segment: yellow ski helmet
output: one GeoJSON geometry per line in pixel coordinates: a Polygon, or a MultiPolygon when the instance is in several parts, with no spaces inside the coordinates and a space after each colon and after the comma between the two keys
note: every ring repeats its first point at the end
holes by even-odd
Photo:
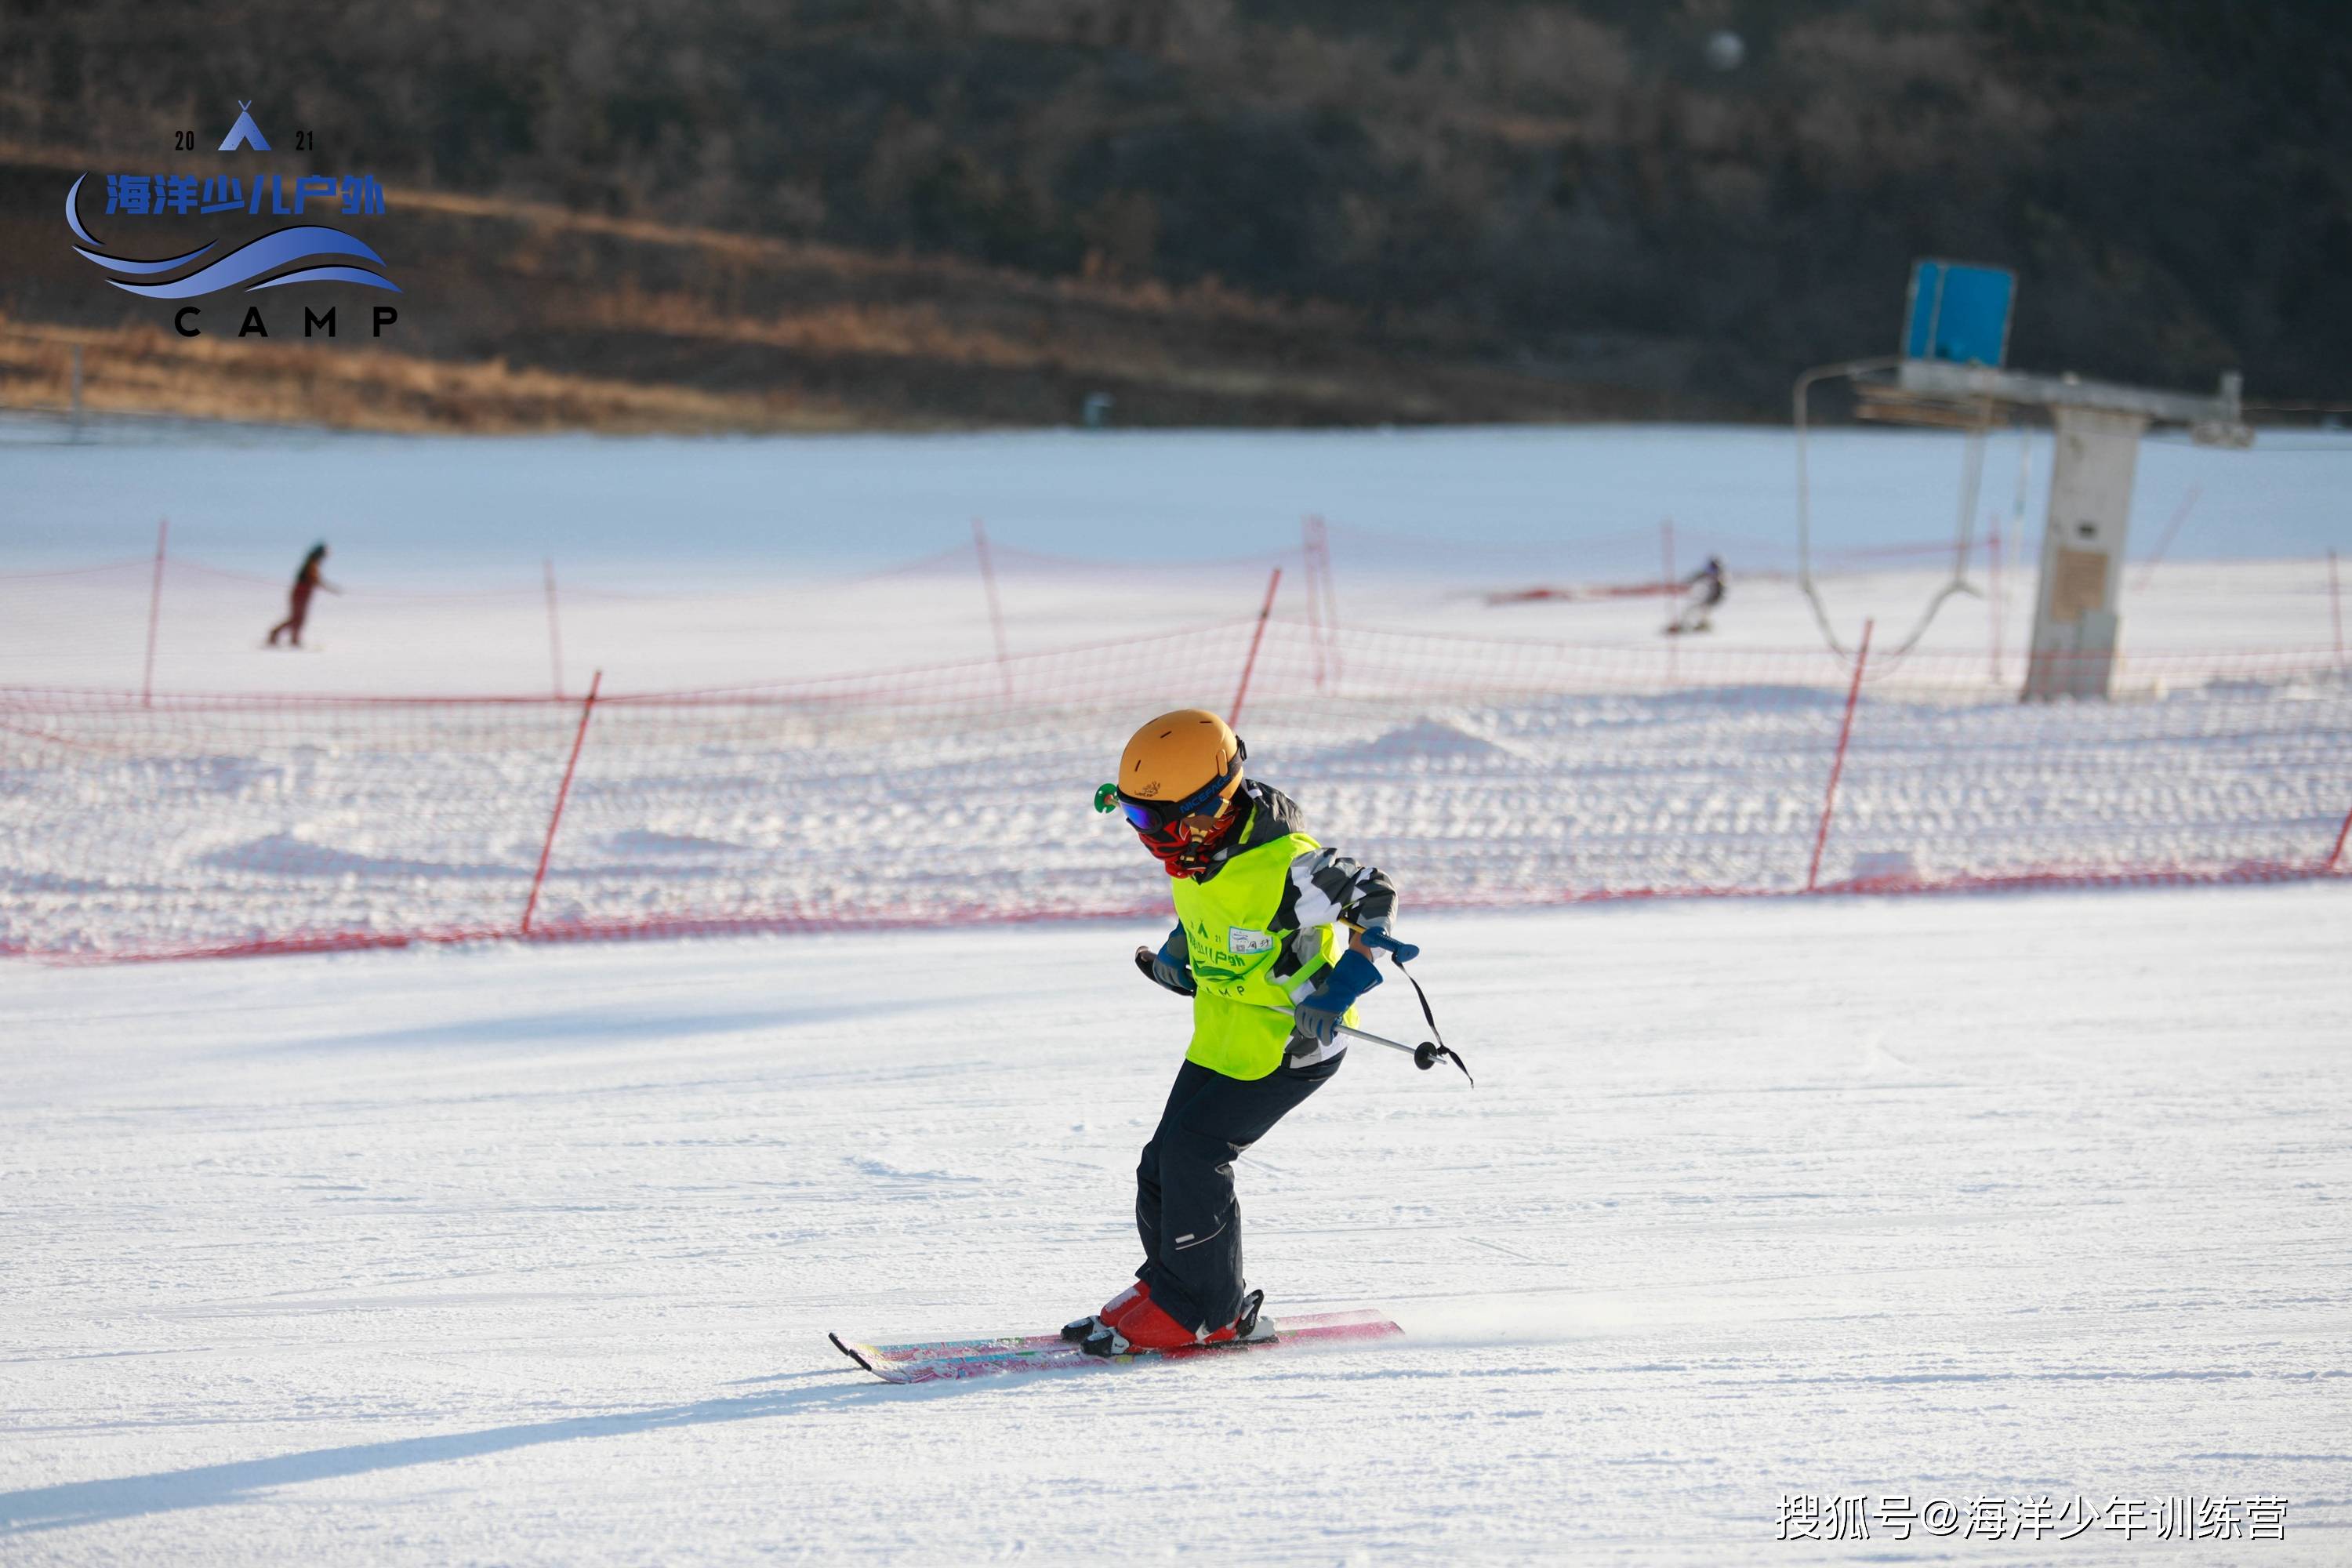
{"type": "Polygon", "coordinates": [[[1123,749],[1118,776],[1110,791],[1115,801],[1101,803],[1101,810],[1118,806],[1139,833],[1163,831],[1183,817],[1219,812],[1240,787],[1246,747],[1222,718],[1202,709],[1185,709],[1160,715],[1138,729],[1123,749]]]}

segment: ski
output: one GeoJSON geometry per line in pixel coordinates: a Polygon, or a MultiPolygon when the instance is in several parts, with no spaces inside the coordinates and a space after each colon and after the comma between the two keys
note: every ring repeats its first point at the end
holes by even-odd
{"type": "Polygon", "coordinates": [[[1290,1316],[1277,1321],[1273,1336],[1187,1347],[1163,1352],[1138,1351],[1113,1357],[1094,1357],[1055,1333],[874,1346],[829,1333],[832,1343],[862,1368],[892,1384],[914,1384],[1041,1371],[1125,1365],[1139,1362],[1181,1360],[1202,1355],[1269,1349],[1284,1345],[1360,1342],[1402,1336],[1402,1328],[1373,1310],[1290,1316]]]}

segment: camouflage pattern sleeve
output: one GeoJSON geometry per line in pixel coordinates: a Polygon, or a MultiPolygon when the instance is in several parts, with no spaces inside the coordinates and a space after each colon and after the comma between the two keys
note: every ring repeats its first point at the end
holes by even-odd
{"type": "Polygon", "coordinates": [[[1290,867],[1288,882],[1276,919],[1277,930],[1303,931],[1339,922],[1362,929],[1385,929],[1393,916],[1397,892],[1390,878],[1377,868],[1366,866],[1335,849],[1322,848],[1297,857],[1290,867]]]}

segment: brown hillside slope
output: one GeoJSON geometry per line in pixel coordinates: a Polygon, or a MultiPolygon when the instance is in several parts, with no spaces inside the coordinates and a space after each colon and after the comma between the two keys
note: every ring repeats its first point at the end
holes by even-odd
{"type": "MultiPolygon", "coordinates": [[[[2032,366],[2193,387],[2236,368],[2257,397],[2340,398],[2352,347],[2352,29],[2336,0],[506,0],[494,7],[365,2],[323,14],[295,0],[10,0],[0,32],[0,142],[131,152],[150,169],[181,140],[214,147],[247,99],[287,163],[307,132],[327,173],[365,168],[394,185],[610,219],[509,255],[527,224],[384,229],[386,238],[484,241],[454,262],[407,353],[474,362],[502,352],[500,312],[517,319],[514,364],[823,400],[914,421],[1060,419],[1099,376],[1134,420],[1483,416],[1587,405],[1569,382],[1633,387],[1681,413],[1712,401],[1776,418],[1799,368],[1892,346],[1908,265],[1923,254],[1995,263],[2020,273],[2013,356],[2032,366]],[[831,247],[765,253],[739,278],[708,248],[659,259],[647,235],[668,227],[831,247]],[[1082,287],[1108,279],[1285,303],[1242,323],[1082,287]],[[639,323],[584,330],[550,306],[609,280],[639,323]],[[938,258],[978,271],[894,261],[845,283],[823,258],[938,258]]],[[[69,300],[14,298],[18,316],[111,325],[78,283],[69,300]]],[[[34,262],[50,265],[57,236],[45,196],[34,262]]]]}
{"type": "MultiPolygon", "coordinates": [[[[68,399],[71,344],[83,347],[85,407],[397,429],[788,430],[1072,423],[1090,393],[1109,394],[1117,424],[1278,426],[1582,418],[1723,412],[1706,401],[1560,382],[1453,355],[1372,347],[1349,311],[1256,300],[1208,281],[1185,289],[1087,277],[1045,279],[950,258],[866,255],[845,247],[570,212],[551,205],[394,187],[373,234],[402,288],[399,323],[381,342],[362,335],[373,292],[329,286],[290,301],[231,293],[203,300],[205,337],[178,337],[170,305],[121,295],[69,247],[61,203],[75,174],[155,163],[118,153],[0,147],[0,405],[57,407],[68,399]],[[301,305],[342,304],[337,341],[301,341],[301,305]],[[234,335],[249,303],[276,317],[268,341],[234,335]]],[[[203,226],[182,226],[100,230],[159,255],[203,226]]]]}

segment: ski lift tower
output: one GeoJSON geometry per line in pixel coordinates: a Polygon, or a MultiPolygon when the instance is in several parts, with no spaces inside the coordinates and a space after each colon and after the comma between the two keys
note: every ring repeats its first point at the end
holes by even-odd
{"type": "Polygon", "coordinates": [[[2023,699],[2105,698],[2109,692],[2118,631],[2124,555],[2139,439],[2154,426],[2186,427],[2199,444],[2244,448],[2253,441],[2242,412],[2242,375],[2225,372],[2213,395],[2185,394],[2004,367],[2015,277],[2004,269],[1925,259],[1914,264],[1901,355],[1824,370],[1853,376],[1862,417],[1982,430],[2001,412],[2046,409],[2055,432],[2055,452],[2023,699]]]}

